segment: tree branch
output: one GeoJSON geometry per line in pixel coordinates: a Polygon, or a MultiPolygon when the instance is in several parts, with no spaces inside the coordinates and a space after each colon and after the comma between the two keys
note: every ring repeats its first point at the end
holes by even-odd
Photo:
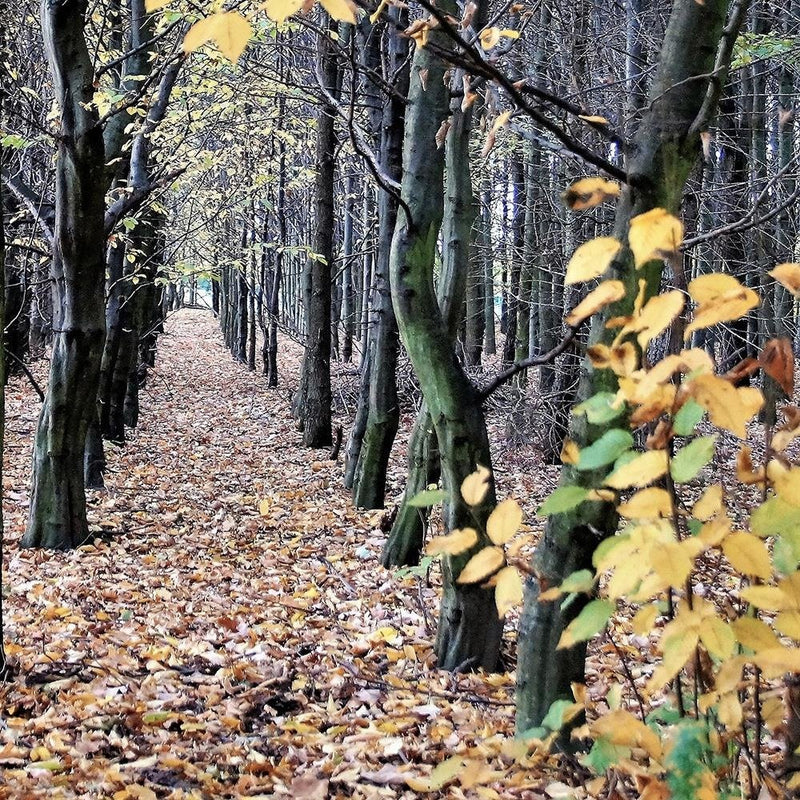
{"type": "Polygon", "coordinates": [[[567,350],[574,339],[583,323],[573,326],[569,326],[569,332],[561,342],[545,354],[529,358],[515,363],[510,367],[493,378],[486,386],[479,390],[478,394],[481,401],[485,400],[505,383],[522,371],[531,367],[544,365],[550,363],[567,350]]]}

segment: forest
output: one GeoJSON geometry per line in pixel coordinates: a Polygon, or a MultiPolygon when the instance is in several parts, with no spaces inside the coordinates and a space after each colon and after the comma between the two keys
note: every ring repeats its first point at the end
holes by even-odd
{"type": "Polygon", "coordinates": [[[0,445],[3,454],[0,547],[0,798],[444,798],[754,800],[800,796],[800,406],[797,395],[800,161],[795,115],[800,87],[799,0],[295,0],[0,0],[0,445]]]}

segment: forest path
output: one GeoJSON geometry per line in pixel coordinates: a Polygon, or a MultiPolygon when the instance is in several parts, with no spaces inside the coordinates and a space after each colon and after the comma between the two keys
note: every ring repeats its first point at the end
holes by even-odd
{"type": "MultiPolygon", "coordinates": [[[[295,797],[414,797],[404,780],[429,773],[430,765],[454,753],[499,757],[504,737],[512,727],[512,676],[451,676],[434,670],[431,647],[436,591],[415,575],[401,579],[377,565],[383,535],[375,528],[381,515],[354,511],[341,484],[341,464],[327,460],[328,452],[304,450],[290,417],[287,389],[267,390],[263,379],[231,360],[210,313],[185,310],[170,318],[142,403],[140,426],[123,449],[110,448],[106,490],[92,493],[90,518],[99,538],[74,552],[20,551],[15,547],[24,525],[31,436],[38,409],[29,386],[16,380],[9,390],[7,466],[6,642],[21,671],[16,682],[0,689],[0,797],[295,797]]],[[[489,774],[461,796],[525,796],[491,794],[489,774]]],[[[527,771],[516,775],[517,788],[542,784],[527,771]]],[[[281,358],[297,357],[288,346],[281,358]]]]}

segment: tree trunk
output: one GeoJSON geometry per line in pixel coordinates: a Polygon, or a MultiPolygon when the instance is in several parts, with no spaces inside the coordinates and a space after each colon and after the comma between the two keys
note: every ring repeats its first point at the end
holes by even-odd
{"type": "Polygon", "coordinates": [[[56,166],[56,218],[51,274],[54,290],[54,341],[48,388],[37,428],[34,450],[30,519],[22,544],[27,547],[69,548],[81,544],[89,535],[86,517],[83,458],[88,425],[96,412],[96,402],[105,329],[104,264],[104,143],[93,101],[94,73],[84,34],[85,0],[42,0],[43,37],[61,115],[61,125],[56,166]]]}
{"type": "MultiPolygon", "coordinates": [[[[631,217],[658,206],[677,213],[686,179],[698,155],[700,142],[696,122],[701,110],[707,118],[713,109],[703,108],[709,87],[706,81],[697,78],[712,71],[727,8],[727,0],[708,0],[703,6],[692,0],[676,0],[664,39],[658,72],[650,93],[651,102],[636,135],[629,167],[630,184],[624,191],[616,214],[615,235],[624,242],[631,217]]],[[[517,727],[521,732],[540,723],[555,699],[571,697],[570,683],[583,681],[586,646],[581,644],[567,650],[555,650],[563,628],[582,610],[583,603],[577,601],[564,610],[560,601],[539,603],[540,579],[552,587],[576,569],[591,568],[591,555],[601,540],[615,533],[617,522],[615,507],[610,503],[591,502],[581,504],[575,511],[552,515],[534,556],[535,572],[539,579],[529,579],[520,623],[517,701],[517,727]]],[[[627,285],[627,297],[595,318],[590,341],[608,341],[613,335],[604,326],[607,317],[630,313],[638,279],[646,280],[647,298],[658,292],[664,262],[654,261],[634,271],[630,252],[626,246],[612,266],[613,274],[627,285]]],[[[581,401],[602,390],[615,391],[616,377],[607,370],[593,370],[585,363],[577,401],[581,401]]],[[[571,435],[581,448],[598,439],[608,426],[587,426],[583,414],[573,420],[571,435]]],[[[598,487],[605,477],[605,472],[578,472],[566,466],[562,469],[561,484],[598,487]]]]}

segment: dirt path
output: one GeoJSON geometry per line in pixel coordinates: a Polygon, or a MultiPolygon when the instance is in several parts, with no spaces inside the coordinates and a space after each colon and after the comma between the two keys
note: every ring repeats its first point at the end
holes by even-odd
{"type": "MultiPolygon", "coordinates": [[[[512,676],[451,676],[432,669],[431,641],[437,590],[415,575],[401,578],[378,567],[380,514],[354,512],[341,485],[341,464],[328,461],[326,452],[303,450],[290,419],[286,389],[267,391],[262,380],[231,360],[208,313],[187,310],[171,318],[159,348],[158,364],[142,397],[141,425],[123,450],[110,450],[107,490],[93,494],[90,518],[99,538],[71,554],[16,550],[24,522],[31,434],[38,409],[33,392],[19,381],[9,389],[7,471],[6,642],[20,669],[17,683],[0,689],[0,797],[184,798],[193,797],[415,797],[404,779],[425,778],[432,765],[455,753],[490,770],[470,788],[451,787],[439,794],[450,797],[524,797],[541,782],[528,769],[502,777],[510,762],[503,754],[512,721],[512,676]]],[[[287,346],[281,356],[292,362],[298,352],[287,346]]]]}

